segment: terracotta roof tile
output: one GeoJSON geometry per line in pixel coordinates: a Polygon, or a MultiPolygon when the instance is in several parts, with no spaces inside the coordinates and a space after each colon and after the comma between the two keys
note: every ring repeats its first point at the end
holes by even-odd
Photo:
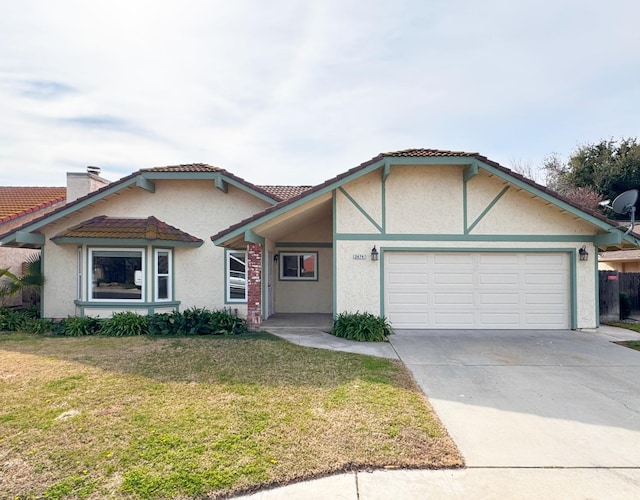
{"type": "MultiPolygon", "coordinates": [[[[456,156],[473,158],[491,166],[526,184],[551,196],[581,211],[614,227],[616,223],[599,213],[581,206],[551,189],[509,169],[477,153],[471,152],[430,149],[407,149],[393,152],[382,153],[371,159],[301,193],[284,200],[215,234],[210,238],[214,241],[224,237],[238,229],[269,214],[336,183],[388,157],[447,157],[456,156]]],[[[632,237],[639,238],[640,234],[633,232],[632,237]]]]}
{"type": "Polygon", "coordinates": [[[291,198],[300,194],[312,188],[312,186],[291,186],[269,185],[260,185],[256,187],[258,187],[270,194],[276,196],[281,200],[285,200],[291,198]]]}
{"type": "Polygon", "coordinates": [[[212,172],[223,171],[220,168],[200,163],[195,163],[193,164],[183,164],[172,166],[164,166],[149,168],[141,169],[140,172],[212,172]]]}
{"type": "Polygon", "coordinates": [[[13,219],[25,214],[62,202],[66,199],[66,187],[0,187],[0,223],[13,219]]]}
{"type": "Polygon", "coordinates": [[[447,150],[425,149],[407,149],[405,150],[385,153],[381,156],[396,157],[438,157],[461,156],[474,156],[479,153],[474,152],[452,151],[447,150]]]}
{"type": "Polygon", "coordinates": [[[200,243],[204,240],[195,237],[153,217],[143,218],[115,218],[104,216],[99,216],[83,222],[66,230],[52,238],[54,241],[59,238],[101,238],[124,239],[142,239],[168,241],[176,241],[194,243],[200,243]]]}

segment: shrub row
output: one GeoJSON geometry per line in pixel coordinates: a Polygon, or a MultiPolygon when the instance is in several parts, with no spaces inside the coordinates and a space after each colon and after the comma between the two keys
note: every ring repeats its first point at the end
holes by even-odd
{"type": "Polygon", "coordinates": [[[95,335],[118,336],[157,335],[233,335],[247,332],[248,328],[245,320],[237,317],[225,311],[192,308],[181,312],[162,313],[146,316],[142,316],[132,312],[118,312],[108,319],[72,316],[58,322],[31,317],[25,312],[6,309],[0,310],[0,331],[17,331],[41,334],[50,333],[63,336],[82,336],[95,335]]]}
{"type": "Polygon", "coordinates": [[[351,340],[379,342],[387,340],[387,336],[393,333],[393,330],[385,317],[376,316],[370,313],[352,313],[347,312],[339,314],[334,320],[331,332],[335,336],[351,340]]]}

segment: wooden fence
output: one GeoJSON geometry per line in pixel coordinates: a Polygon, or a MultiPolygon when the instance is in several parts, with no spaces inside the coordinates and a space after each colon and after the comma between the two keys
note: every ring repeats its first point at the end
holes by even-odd
{"type": "Polygon", "coordinates": [[[619,296],[621,292],[627,294],[630,300],[631,310],[631,315],[640,315],[640,273],[624,273],[616,271],[599,271],[599,297],[600,320],[604,322],[609,321],[616,321],[620,319],[620,307],[619,296]]]}

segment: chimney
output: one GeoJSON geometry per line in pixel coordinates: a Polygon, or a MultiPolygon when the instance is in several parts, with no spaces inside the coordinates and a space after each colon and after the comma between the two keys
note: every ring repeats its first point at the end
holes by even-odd
{"type": "Polygon", "coordinates": [[[66,202],[69,203],[103,187],[111,182],[101,177],[100,176],[101,171],[100,167],[94,166],[87,166],[86,172],[67,172],[67,191],[66,202]]]}

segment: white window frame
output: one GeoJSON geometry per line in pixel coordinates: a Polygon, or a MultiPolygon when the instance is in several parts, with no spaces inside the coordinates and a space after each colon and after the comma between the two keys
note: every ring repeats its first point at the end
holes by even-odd
{"type": "Polygon", "coordinates": [[[279,252],[279,279],[283,281],[318,281],[318,260],[319,252],[279,252]],[[314,263],[313,276],[300,276],[300,267],[298,266],[298,276],[284,276],[285,265],[285,257],[297,257],[298,263],[300,262],[300,258],[304,258],[306,256],[314,256],[314,263]]]}
{"type": "Polygon", "coordinates": [[[156,248],[154,251],[154,302],[167,302],[172,301],[173,297],[173,253],[171,249],[165,248],[156,248]],[[166,253],[168,262],[168,273],[160,273],[159,269],[158,258],[161,253],[166,253]],[[167,278],[167,298],[159,298],[159,280],[162,276],[167,278]]]}
{"type": "Polygon", "coordinates": [[[248,299],[248,291],[247,268],[248,252],[243,250],[227,250],[225,253],[225,303],[246,303],[248,299]],[[236,276],[232,276],[232,272],[237,273],[237,271],[232,271],[231,266],[231,261],[233,254],[244,254],[244,278],[240,275],[236,276]],[[244,298],[231,298],[231,286],[232,282],[231,278],[237,279],[245,279],[244,298]]]}
{"type": "Polygon", "coordinates": [[[104,302],[133,303],[140,303],[145,302],[146,294],[146,280],[145,276],[146,262],[146,248],[108,247],[95,247],[88,249],[88,272],[86,273],[87,277],[87,300],[90,302],[104,302]],[[94,252],[139,252],[141,256],[141,263],[142,279],[140,299],[135,299],[93,298],[93,281],[94,277],[93,258],[94,252]]]}

